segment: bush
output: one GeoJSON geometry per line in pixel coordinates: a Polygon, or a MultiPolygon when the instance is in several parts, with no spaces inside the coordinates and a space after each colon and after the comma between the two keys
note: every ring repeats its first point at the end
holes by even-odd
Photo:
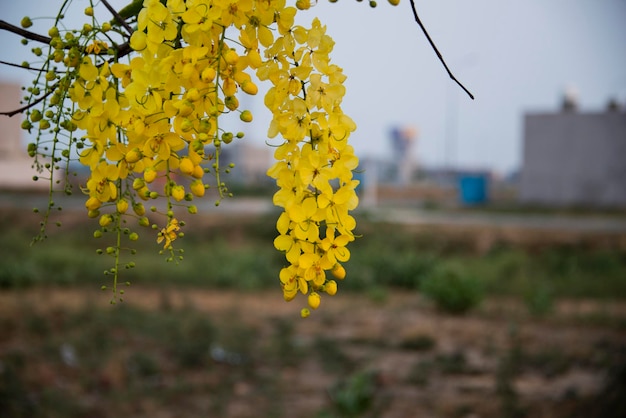
{"type": "Polygon", "coordinates": [[[421,290],[425,296],[433,300],[436,304],[438,308],[446,312],[456,314],[462,314],[474,308],[481,302],[483,295],[483,291],[481,283],[474,277],[465,273],[457,266],[446,264],[442,264],[436,269],[429,276],[425,278],[421,285],[421,290]]]}

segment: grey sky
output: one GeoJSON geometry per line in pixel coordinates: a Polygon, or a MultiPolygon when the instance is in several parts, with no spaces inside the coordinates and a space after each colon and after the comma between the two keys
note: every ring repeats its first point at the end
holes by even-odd
{"type": "MultiPolygon", "coordinates": [[[[441,166],[447,162],[463,168],[490,168],[505,173],[517,168],[521,162],[522,118],[525,111],[549,111],[558,109],[564,89],[571,87],[578,92],[580,106],[582,110],[601,111],[612,96],[626,104],[626,0],[523,0],[506,1],[484,0],[462,0],[416,1],[420,16],[454,74],[477,97],[473,102],[450,80],[413,19],[407,0],[395,8],[380,0],[377,8],[371,10],[366,1],[342,0],[334,4],[321,0],[319,4],[301,15],[301,22],[307,25],[316,14],[327,27],[327,31],[336,41],[333,61],[343,67],[348,77],[344,111],[356,121],[358,128],[351,139],[360,156],[375,155],[391,157],[388,134],[392,126],[413,126],[419,129],[418,143],[414,151],[417,160],[427,166],[441,166]]],[[[58,1],[46,0],[15,1],[0,0],[1,19],[17,23],[25,15],[51,15],[58,1]]],[[[0,41],[4,47],[0,59],[21,61],[30,58],[26,48],[19,49],[19,38],[0,32],[0,41]]],[[[258,141],[264,140],[266,118],[259,100],[253,107],[258,115],[258,141]]],[[[29,78],[13,69],[0,68],[0,78],[25,82],[29,78]]],[[[74,0],[79,17],[87,2],[74,0]]],[[[112,4],[123,5],[128,1],[115,0],[112,4]]]]}

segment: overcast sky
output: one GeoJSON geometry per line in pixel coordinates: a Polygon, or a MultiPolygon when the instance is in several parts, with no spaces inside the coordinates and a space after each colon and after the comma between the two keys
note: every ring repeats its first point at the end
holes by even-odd
{"type": "MultiPolygon", "coordinates": [[[[462,168],[485,168],[507,173],[519,167],[521,159],[523,113],[530,111],[553,111],[558,109],[565,89],[573,89],[578,93],[580,108],[584,111],[602,111],[611,97],[626,104],[626,0],[458,0],[416,1],[418,13],[453,73],[477,97],[473,101],[449,78],[415,22],[407,0],[395,8],[380,0],[377,8],[371,10],[366,1],[342,0],[334,4],[322,0],[307,12],[300,12],[301,22],[308,24],[316,14],[327,27],[327,31],[337,42],[331,59],[343,68],[348,77],[344,111],[356,121],[358,128],[351,139],[359,155],[391,158],[389,131],[396,126],[415,127],[419,133],[413,156],[424,166],[435,167],[449,164],[462,168]]],[[[32,0],[26,1],[0,0],[0,18],[17,24],[23,15],[52,16],[57,0],[32,0]]],[[[0,59],[20,62],[30,57],[26,48],[20,48],[19,37],[0,32],[0,41],[3,46],[0,59]]],[[[262,143],[267,121],[263,113],[262,101],[246,103],[257,112],[256,140],[262,143]]],[[[29,78],[18,70],[2,67],[0,73],[2,79],[25,83],[29,78]]],[[[87,2],[74,0],[78,20],[87,2]]],[[[122,5],[128,1],[116,0],[111,4],[122,5]]]]}

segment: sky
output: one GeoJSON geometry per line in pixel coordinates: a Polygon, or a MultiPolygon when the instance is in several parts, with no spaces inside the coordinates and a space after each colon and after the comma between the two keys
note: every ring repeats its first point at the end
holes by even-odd
{"type": "MultiPolygon", "coordinates": [[[[348,76],[342,108],[359,126],[350,139],[359,157],[394,158],[389,134],[393,128],[414,128],[417,133],[411,155],[420,166],[431,168],[487,169],[506,175],[518,169],[522,163],[523,117],[526,112],[558,111],[565,91],[575,91],[581,111],[602,111],[612,97],[626,105],[626,0],[445,0],[431,1],[415,0],[418,14],[452,72],[476,96],[473,101],[450,79],[413,18],[409,1],[402,0],[396,8],[381,0],[376,8],[370,8],[367,1],[339,0],[336,4],[321,0],[316,6],[305,12],[299,12],[299,23],[307,25],[318,16],[336,42],[331,58],[348,76]]],[[[51,16],[61,0],[0,1],[0,19],[18,24],[23,16],[51,16]]],[[[16,36],[0,32],[0,60],[19,62],[32,57],[16,36]]],[[[263,109],[262,97],[243,103],[255,112],[254,132],[247,134],[260,144],[264,141],[270,114],[263,109]]],[[[0,80],[28,83],[28,73],[0,65],[0,80]]],[[[82,11],[87,4],[85,0],[74,0],[75,21],[82,25],[82,11]]],[[[122,6],[129,0],[111,0],[112,5],[122,6]]],[[[50,21],[42,21],[43,28],[47,31],[50,21]]]]}

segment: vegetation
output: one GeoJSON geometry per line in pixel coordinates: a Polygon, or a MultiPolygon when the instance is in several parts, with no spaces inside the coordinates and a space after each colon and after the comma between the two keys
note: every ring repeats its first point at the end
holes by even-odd
{"type": "MultiPolygon", "coordinates": [[[[474,411],[484,417],[519,416],[536,411],[513,383],[527,372],[546,379],[561,378],[575,367],[597,370],[619,369],[620,352],[612,338],[578,339],[581,331],[574,332],[578,343],[563,348],[544,334],[545,349],[516,338],[498,345],[491,334],[475,337],[471,347],[458,341],[451,352],[441,333],[418,330],[402,308],[430,312],[422,327],[442,313],[423,302],[421,295],[444,296],[442,310],[471,316],[479,287],[488,300],[503,295],[528,307],[530,315],[513,318],[555,323],[552,310],[557,302],[567,298],[625,299],[624,276],[626,257],[620,248],[573,246],[530,248],[501,245],[479,256],[471,243],[445,234],[415,233],[390,225],[360,222],[367,234],[357,241],[342,290],[360,297],[354,305],[325,313],[311,322],[319,331],[296,328],[288,315],[243,314],[253,309],[249,303],[279,284],[272,272],[283,265],[283,258],[264,243],[275,232],[266,217],[201,217],[200,226],[187,234],[188,249],[179,265],[155,259],[149,243],[139,245],[135,260],[145,266],[127,271],[132,284],[144,290],[113,308],[106,308],[96,292],[109,256],[96,254],[97,241],[85,237],[85,231],[98,227],[95,221],[76,220],[70,211],[57,215],[65,220],[63,228],[50,230],[55,239],[29,245],[37,226],[22,211],[2,209],[0,243],[6,255],[0,259],[0,284],[12,303],[0,313],[0,407],[8,417],[153,416],[157,409],[168,417],[184,408],[188,416],[234,416],[231,408],[244,408],[239,416],[292,416],[289,405],[316,396],[317,403],[299,410],[305,415],[323,417],[371,417],[390,407],[389,385],[400,385],[427,392],[444,379],[460,379],[464,376],[489,375],[493,382],[494,410],[486,411],[480,402],[458,401],[452,412],[438,415],[449,418],[474,411]],[[175,299],[188,288],[187,295],[237,292],[237,299],[248,301],[218,310],[196,305],[192,299],[175,299]],[[372,360],[384,355],[407,360],[403,375],[389,383],[385,374],[373,367],[385,362],[372,360]],[[399,289],[414,296],[410,306],[393,304],[399,289]],[[473,363],[477,350],[495,361],[481,365],[473,363]],[[46,302],[47,294],[66,295],[60,305],[46,302]],[[38,303],[23,295],[40,294],[46,295],[38,303]],[[386,297],[372,297],[373,288],[386,297]],[[410,328],[401,333],[399,326],[403,323],[410,328]],[[352,312],[339,322],[342,312],[352,312]]],[[[612,329],[623,329],[624,319],[600,310],[558,322],[612,329]]],[[[619,404],[621,397],[608,397],[597,402],[571,393],[564,402],[568,405],[609,408],[619,404]]],[[[507,320],[482,307],[475,317],[488,316],[498,329],[507,329],[507,320]]],[[[615,393],[613,385],[605,393],[615,393]]]]}
{"type": "MultiPolygon", "coordinates": [[[[626,253],[618,248],[590,248],[586,245],[558,245],[537,249],[502,244],[479,257],[471,244],[460,239],[425,233],[411,233],[396,226],[364,222],[362,227],[367,233],[355,242],[351,260],[346,263],[349,273],[341,288],[350,291],[368,291],[399,288],[425,292],[442,303],[455,304],[449,307],[453,312],[473,308],[484,295],[503,295],[514,296],[525,302],[532,313],[539,315],[547,313],[559,298],[577,298],[626,299],[626,283],[623,279],[626,268],[626,253]]],[[[191,286],[245,290],[273,288],[280,285],[274,274],[284,265],[283,257],[265,244],[274,233],[274,226],[263,216],[257,218],[222,218],[218,224],[208,219],[186,235],[188,245],[184,260],[177,264],[154,260],[153,249],[156,244],[138,242],[134,260],[140,268],[128,270],[125,275],[134,285],[191,286]]],[[[101,285],[101,272],[107,269],[108,255],[97,255],[98,241],[85,237],[84,231],[96,227],[89,219],[51,231],[55,240],[29,245],[35,230],[30,226],[31,218],[15,211],[5,210],[0,225],[4,232],[0,237],[0,243],[6,254],[0,260],[0,286],[7,288],[21,288],[37,285],[101,285]]]]}

